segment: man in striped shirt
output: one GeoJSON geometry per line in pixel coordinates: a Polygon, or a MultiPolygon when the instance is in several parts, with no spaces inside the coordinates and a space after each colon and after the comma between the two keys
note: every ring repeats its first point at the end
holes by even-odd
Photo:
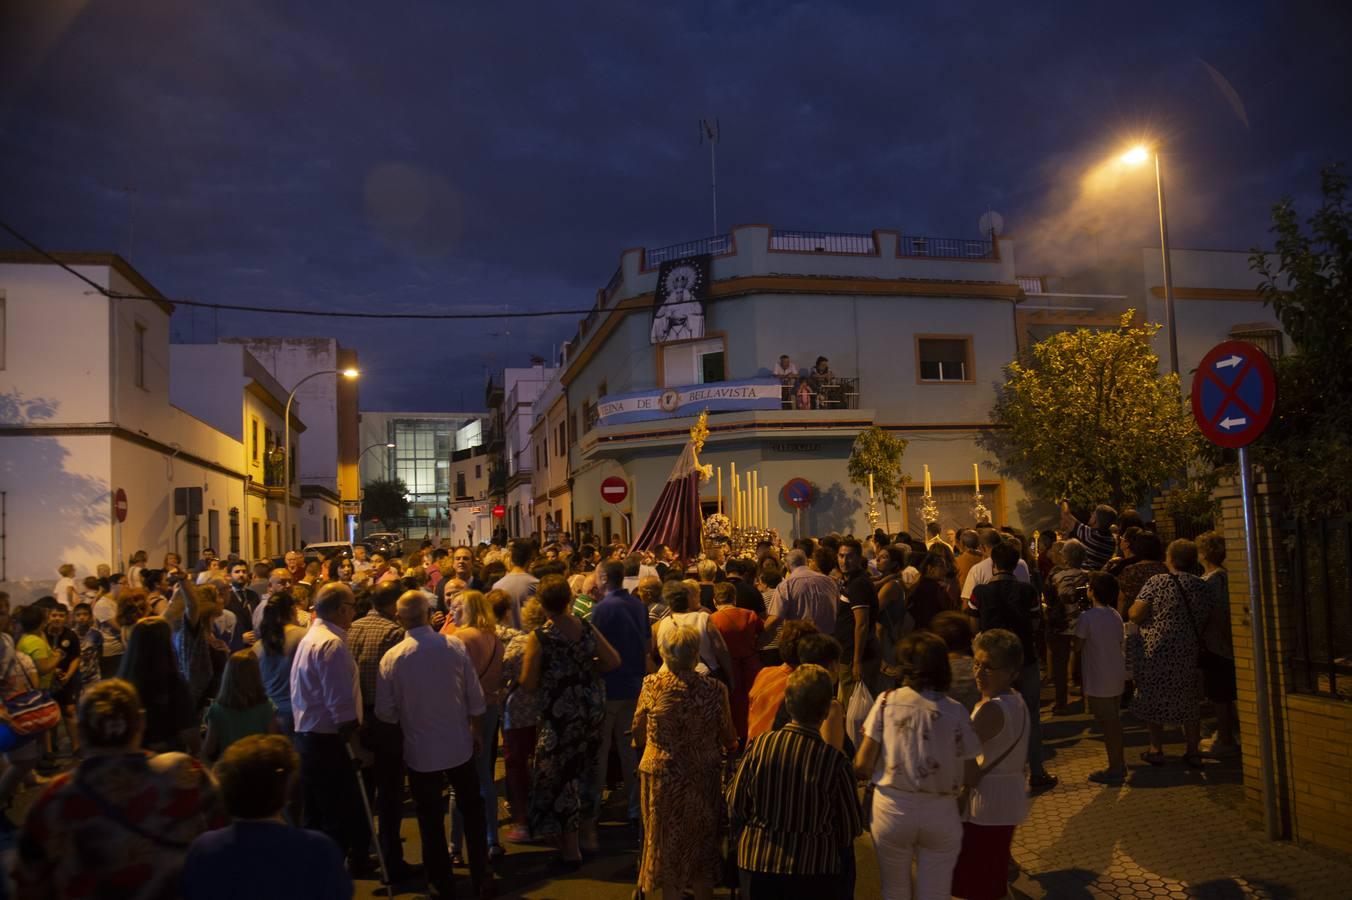
{"type": "Polygon", "coordinates": [[[784,900],[830,896],[841,876],[842,851],[849,847],[862,828],[853,774],[847,757],[820,739],[818,730],[830,707],[834,686],[824,668],[811,664],[799,666],[789,678],[784,702],[793,720],[782,729],[769,731],[751,743],[726,794],[734,829],[739,827],[738,856],[742,893],[750,900],[767,897],[784,900]]]}
{"type": "Polygon", "coordinates": [[[1079,522],[1070,511],[1069,503],[1063,500],[1060,505],[1061,511],[1061,529],[1066,536],[1074,538],[1084,544],[1087,552],[1084,568],[1091,571],[1101,570],[1113,556],[1116,548],[1112,528],[1117,520],[1117,512],[1110,506],[1101,504],[1096,507],[1089,524],[1079,522]]]}

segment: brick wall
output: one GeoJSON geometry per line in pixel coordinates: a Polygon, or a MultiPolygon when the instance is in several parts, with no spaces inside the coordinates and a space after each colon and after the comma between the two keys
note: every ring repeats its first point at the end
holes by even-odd
{"type": "MultiPolygon", "coordinates": [[[[1266,628],[1271,729],[1279,826],[1284,836],[1352,854],[1352,711],[1352,702],[1287,692],[1293,681],[1289,658],[1295,651],[1295,615],[1291,576],[1280,529],[1280,504],[1273,485],[1258,478],[1256,488],[1257,547],[1260,591],[1268,613],[1266,628]]],[[[1239,482],[1229,478],[1218,487],[1215,495],[1222,505],[1221,520],[1226,542],[1231,594],[1230,598],[1238,687],[1238,710],[1242,740],[1246,815],[1261,824],[1263,817],[1261,789],[1261,754],[1256,739],[1257,711],[1251,614],[1249,608],[1247,565],[1239,482]]]]}

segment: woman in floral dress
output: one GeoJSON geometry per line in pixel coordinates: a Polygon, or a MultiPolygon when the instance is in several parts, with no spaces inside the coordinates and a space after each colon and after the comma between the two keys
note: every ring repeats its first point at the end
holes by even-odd
{"type": "Polygon", "coordinates": [[[537,839],[556,839],[565,865],[575,866],[581,862],[580,847],[596,850],[595,820],[583,819],[580,811],[593,809],[595,785],[589,784],[599,750],[600,732],[604,720],[605,692],[600,673],[618,667],[620,658],[610,644],[586,622],[572,615],[572,591],[563,576],[548,576],[540,581],[536,594],[548,620],[530,636],[522,666],[521,687],[539,692],[541,707],[528,819],[531,835],[537,839]]]}
{"type": "Polygon", "coordinates": [[[1200,723],[1199,697],[1201,684],[1198,663],[1201,635],[1218,599],[1208,583],[1189,573],[1198,561],[1197,545],[1189,540],[1175,540],[1168,548],[1168,573],[1155,576],[1146,583],[1129,610],[1130,620],[1139,626],[1144,648],[1140,665],[1134,671],[1137,693],[1132,705],[1132,715],[1148,724],[1151,748],[1142,754],[1143,761],[1155,766],[1164,765],[1163,736],[1165,725],[1182,725],[1186,741],[1184,764],[1199,769],[1202,764],[1199,753],[1200,723]]]}

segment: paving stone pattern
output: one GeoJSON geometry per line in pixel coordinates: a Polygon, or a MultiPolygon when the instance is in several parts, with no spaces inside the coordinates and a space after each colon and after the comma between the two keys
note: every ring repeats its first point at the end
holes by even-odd
{"type": "Polygon", "coordinates": [[[1201,773],[1183,768],[1181,732],[1172,734],[1167,767],[1153,768],[1138,760],[1146,744],[1145,728],[1125,715],[1129,779],[1124,787],[1101,786],[1087,781],[1087,774],[1107,766],[1101,738],[1091,718],[1077,714],[1044,720],[1044,735],[1052,754],[1047,767],[1061,778],[1061,785],[1034,798],[1029,820],[1015,832],[1014,857],[1023,872],[1013,885],[1015,896],[1069,900],[1080,898],[1352,898],[1352,859],[1319,849],[1268,841],[1262,831],[1247,824],[1241,807],[1244,797],[1240,760],[1210,761],[1201,773]]]}

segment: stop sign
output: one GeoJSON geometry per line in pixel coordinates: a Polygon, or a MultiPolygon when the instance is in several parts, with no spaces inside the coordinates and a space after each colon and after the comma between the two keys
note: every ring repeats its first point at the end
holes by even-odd
{"type": "Polygon", "coordinates": [[[622,477],[612,476],[605,479],[601,484],[600,490],[602,498],[609,503],[618,504],[626,499],[628,492],[627,482],[622,477]]]}
{"type": "Polygon", "coordinates": [[[120,523],[125,522],[127,514],[127,497],[125,491],[119,488],[115,493],[113,507],[116,520],[120,523]]]}
{"type": "Polygon", "coordinates": [[[496,518],[504,518],[506,510],[504,505],[499,504],[494,506],[492,510],[492,515],[496,518]]]}

